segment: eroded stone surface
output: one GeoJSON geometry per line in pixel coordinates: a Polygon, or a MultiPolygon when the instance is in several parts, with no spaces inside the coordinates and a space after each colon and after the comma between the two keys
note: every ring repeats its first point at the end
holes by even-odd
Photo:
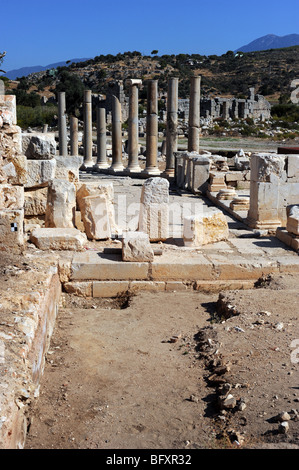
{"type": "Polygon", "coordinates": [[[84,247],[87,241],[85,234],[74,228],[38,228],[33,230],[30,236],[30,241],[38,248],[42,250],[68,250],[81,251],[84,247]]]}
{"type": "Polygon", "coordinates": [[[74,184],[63,180],[54,179],[50,184],[48,188],[48,194],[46,211],[45,226],[49,228],[70,228],[74,227],[76,203],[76,189],[74,184]]]}
{"type": "Polygon", "coordinates": [[[217,210],[211,210],[195,216],[189,216],[184,219],[184,242],[185,246],[200,246],[228,239],[229,233],[227,221],[223,213],[217,210]]]}
{"type": "Polygon", "coordinates": [[[142,232],[128,232],[124,234],[122,241],[122,257],[123,261],[153,261],[154,257],[154,253],[152,248],[150,244],[149,235],[142,232]]]}

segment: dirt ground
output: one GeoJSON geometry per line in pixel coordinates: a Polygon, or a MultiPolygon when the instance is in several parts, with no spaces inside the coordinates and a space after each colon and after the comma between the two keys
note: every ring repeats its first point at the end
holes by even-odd
{"type": "Polygon", "coordinates": [[[26,445],[26,449],[162,449],[299,448],[299,382],[298,275],[268,277],[257,284],[255,289],[217,293],[191,292],[145,292],[116,299],[85,299],[63,294],[38,399],[30,407],[31,420],[26,445]],[[289,413],[282,418],[287,424],[280,425],[278,415],[284,412],[289,413]]]}

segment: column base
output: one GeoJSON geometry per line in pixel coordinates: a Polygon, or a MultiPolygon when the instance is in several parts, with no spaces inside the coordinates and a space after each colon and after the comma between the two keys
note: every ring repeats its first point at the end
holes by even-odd
{"type": "Polygon", "coordinates": [[[124,167],[121,163],[120,165],[114,165],[116,166],[112,165],[112,166],[108,168],[109,173],[113,174],[116,173],[122,172],[124,171],[124,167]]]}
{"type": "Polygon", "coordinates": [[[111,167],[110,166],[109,163],[96,163],[93,167],[93,168],[95,171],[103,169],[107,169],[111,167]]]}
{"type": "Polygon", "coordinates": [[[249,217],[246,218],[244,222],[251,228],[261,230],[276,230],[278,226],[279,228],[281,225],[281,220],[275,219],[277,220],[268,220],[260,221],[253,218],[249,216],[249,217]]]}
{"type": "Polygon", "coordinates": [[[88,161],[84,161],[80,168],[80,170],[84,170],[91,169],[94,165],[94,161],[92,160],[86,160],[88,161]]]}
{"type": "Polygon", "coordinates": [[[173,169],[166,169],[162,174],[162,176],[169,178],[174,178],[175,176],[175,170],[173,169]]]}
{"type": "Polygon", "coordinates": [[[161,172],[158,167],[148,167],[150,168],[146,168],[140,173],[147,175],[161,175],[161,172]]]}
{"type": "Polygon", "coordinates": [[[138,165],[134,166],[128,166],[128,167],[124,169],[124,172],[128,174],[137,173],[141,173],[142,170],[140,166],[138,165]]]}

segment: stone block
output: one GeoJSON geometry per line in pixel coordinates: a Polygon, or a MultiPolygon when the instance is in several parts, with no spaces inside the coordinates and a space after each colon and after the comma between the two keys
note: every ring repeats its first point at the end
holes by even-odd
{"type": "Polygon", "coordinates": [[[83,157],[79,156],[55,156],[56,164],[56,171],[55,178],[62,179],[74,183],[79,183],[79,169],[83,163],[83,157]]]}
{"type": "Polygon", "coordinates": [[[232,182],[236,182],[243,181],[244,180],[244,176],[242,172],[240,171],[236,171],[234,172],[230,172],[225,174],[225,181],[228,183],[232,182]]]}
{"type": "Polygon", "coordinates": [[[81,213],[80,211],[76,211],[75,214],[75,227],[82,232],[85,232],[85,229],[84,224],[82,220],[81,213]]]}
{"type": "Polygon", "coordinates": [[[19,210],[23,209],[24,205],[24,188],[21,186],[14,186],[7,184],[0,184],[0,210],[6,209],[13,210],[19,210]]]}
{"type": "Polygon", "coordinates": [[[43,188],[36,188],[26,191],[24,195],[24,206],[25,216],[44,216],[46,212],[47,201],[48,191],[48,186],[43,188]]]}
{"type": "Polygon", "coordinates": [[[225,175],[226,174],[217,172],[218,173],[210,173],[209,178],[208,190],[211,192],[218,192],[222,189],[226,189],[227,187],[225,180],[225,175]]]}
{"type": "Polygon", "coordinates": [[[212,210],[193,216],[184,217],[184,228],[183,237],[185,246],[200,246],[228,239],[229,233],[227,221],[223,213],[218,210],[212,210]]]}
{"type": "Polygon", "coordinates": [[[80,210],[82,203],[83,198],[88,196],[92,196],[103,195],[106,197],[108,214],[111,233],[117,234],[121,232],[115,221],[114,200],[114,188],[112,182],[105,183],[85,183],[81,185],[77,191],[77,206],[80,210]]]}
{"type": "Polygon", "coordinates": [[[23,152],[26,156],[28,160],[49,160],[53,158],[56,154],[56,149],[57,145],[55,139],[55,134],[37,133],[22,133],[22,146],[23,152]]]}
{"type": "Polygon", "coordinates": [[[74,228],[39,228],[34,230],[33,230],[30,236],[30,240],[35,246],[41,250],[62,250],[79,251],[83,250],[85,245],[87,241],[86,235],[74,228]]]}
{"type": "Polygon", "coordinates": [[[24,245],[24,210],[2,210],[0,213],[0,251],[8,251],[19,252],[23,249],[24,245]]]}
{"type": "Polygon", "coordinates": [[[140,231],[148,234],[151,241],[165,241],[169,236],[169,184],[168,180],[159,177],[147,179],[142,188],[140,212],[139,217],[138,231],[140,231]]]}
{"type": "Polygon", "coordinates": [[[285,162],[285,156],[275,154],[259,153],[257,154],[253,154],[250,159],[251,176],[251,180],[257,182],[273,182],[277,180],[286,181],[285,162]]]}
{"type": "Polygon", "coordinates": [[[145,291],[151,291],[155,292],[160,291],[165,291],[165,282],[163,281],[131,281],[130,284],[130,291],[134,292],[145,291]]]}
{"type": "Polygon", "coordinates": [[[106,254],[102,255],[95,252],[88,252],[76,254],[73,259],[71,267],[71,280],[148,280],[148,269],[149,263],[143,262],[128,262],[124,263],[122,260],[121,255],[112,255],[106,254]]]}
{"type": "Polygon", "coordinates": [[[6,95],[1,94],[0,97],[0,107],[2,112],[1,115],[4,124],[7,124],[11,126],[17,124],[16,105],[16,95],[6,95]]]}
{"type": "Polygon", "coordinates": [[[56,159],[50,160],[27,160],[27,173],[28,175],[27,180],[25,183],[25,188],[40,187],[46,186],[55,178],[56,166],[56,159]]]}
{"type": "Polygon", "coordinates": [[[194,193],[205,193],[208,187],[208,183],[210,171],[210,158],[202,156],[197,157],[193,158],[192,163],[193,167],[192,176],[191,191],[194,193]]]}
{"type": "Polygon", "coordinates": [[[151,266],[151,277],[153,281],[179,281],[208,280],[213,278],[213,264],[208,259],[201,255],[191,256],[193,257],[176,258],[166,259],[163,257],[155,259],[151,266]]]}
{"type": "Polygon", "coordinates": [[[287,207],[287,222],[286,227],[287,231],[297,236],[299,236],[299,205],[293,205],[287,207]]]}
{"type": "Polygon", "coordinates": [[[129,282],[127,281],[96,281],[94,282],[93,283],[93,297],[98,298],[110,298],[117,297],[118,295],[128,291],[129,287],[129,282]]]}
{"type": "Polygon", "coordinates": [[[122,257],[123,261],[154,261],[154,253],[152,248],[150,244],[149,235],[145,233],[141,232],[128,232],[123,235],[122,241],[122,257]]]}
{"type": "Polygon", "coordinates": [[[93,285],[93,281],[88,281],[90,282],[68,282],[63,285],[64,291],[70,294],[73,294],[77,296],[84,297],[92,297],[93,285]]]}
{"type": "Polygon", "coordinates": [[[287,160],[287,174],[288,178],[291,178],[297,181],[299,181],[299,155],[288,155],[287,160]]]}
{"type": "MultiPolygon", "coordinates": [[[[7,172],[6,174],[8,183],[16,185],[25,185],[27,181],[28,177],[28,167],[27,158],[23,155],[13,155],[15,156],[6,158],[6,165],[2,169],[6,168],[7,172]]],[[[1,180],[1,174],[0,178],[1,180]]],[[[1,173],[1,169],[0,172],[1,173]]]]}
{"type": "Polygon", "coordinates": [[[108,205],[106,196],[102,194],[98,195],[83,197],[80,204],[80,210],[82,219],[87,237],[92,240],[100,240],[107,239],[111,238],[111,233],[110,222],[108,212],[108,205]]]}
{"type": "Polygon", "coordinates": [[[54,179],[49,185],[48,190],[45,223],[45,228],[73,228],[75,220],[76,198],[76,189],[74,184],[63,180],[54,179]]]}

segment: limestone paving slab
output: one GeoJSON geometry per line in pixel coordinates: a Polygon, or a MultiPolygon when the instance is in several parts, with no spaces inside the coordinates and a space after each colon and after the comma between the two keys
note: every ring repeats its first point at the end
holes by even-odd
{"type": "Polygon", "coordinates": [[[88,252],[76,253],[72,261],[71,270],[71,280],[143,280],[148,278],[148,263],[144,262],[123,262],[121,255],[115,254],[108,254],[92,251],[88,252]]]}

